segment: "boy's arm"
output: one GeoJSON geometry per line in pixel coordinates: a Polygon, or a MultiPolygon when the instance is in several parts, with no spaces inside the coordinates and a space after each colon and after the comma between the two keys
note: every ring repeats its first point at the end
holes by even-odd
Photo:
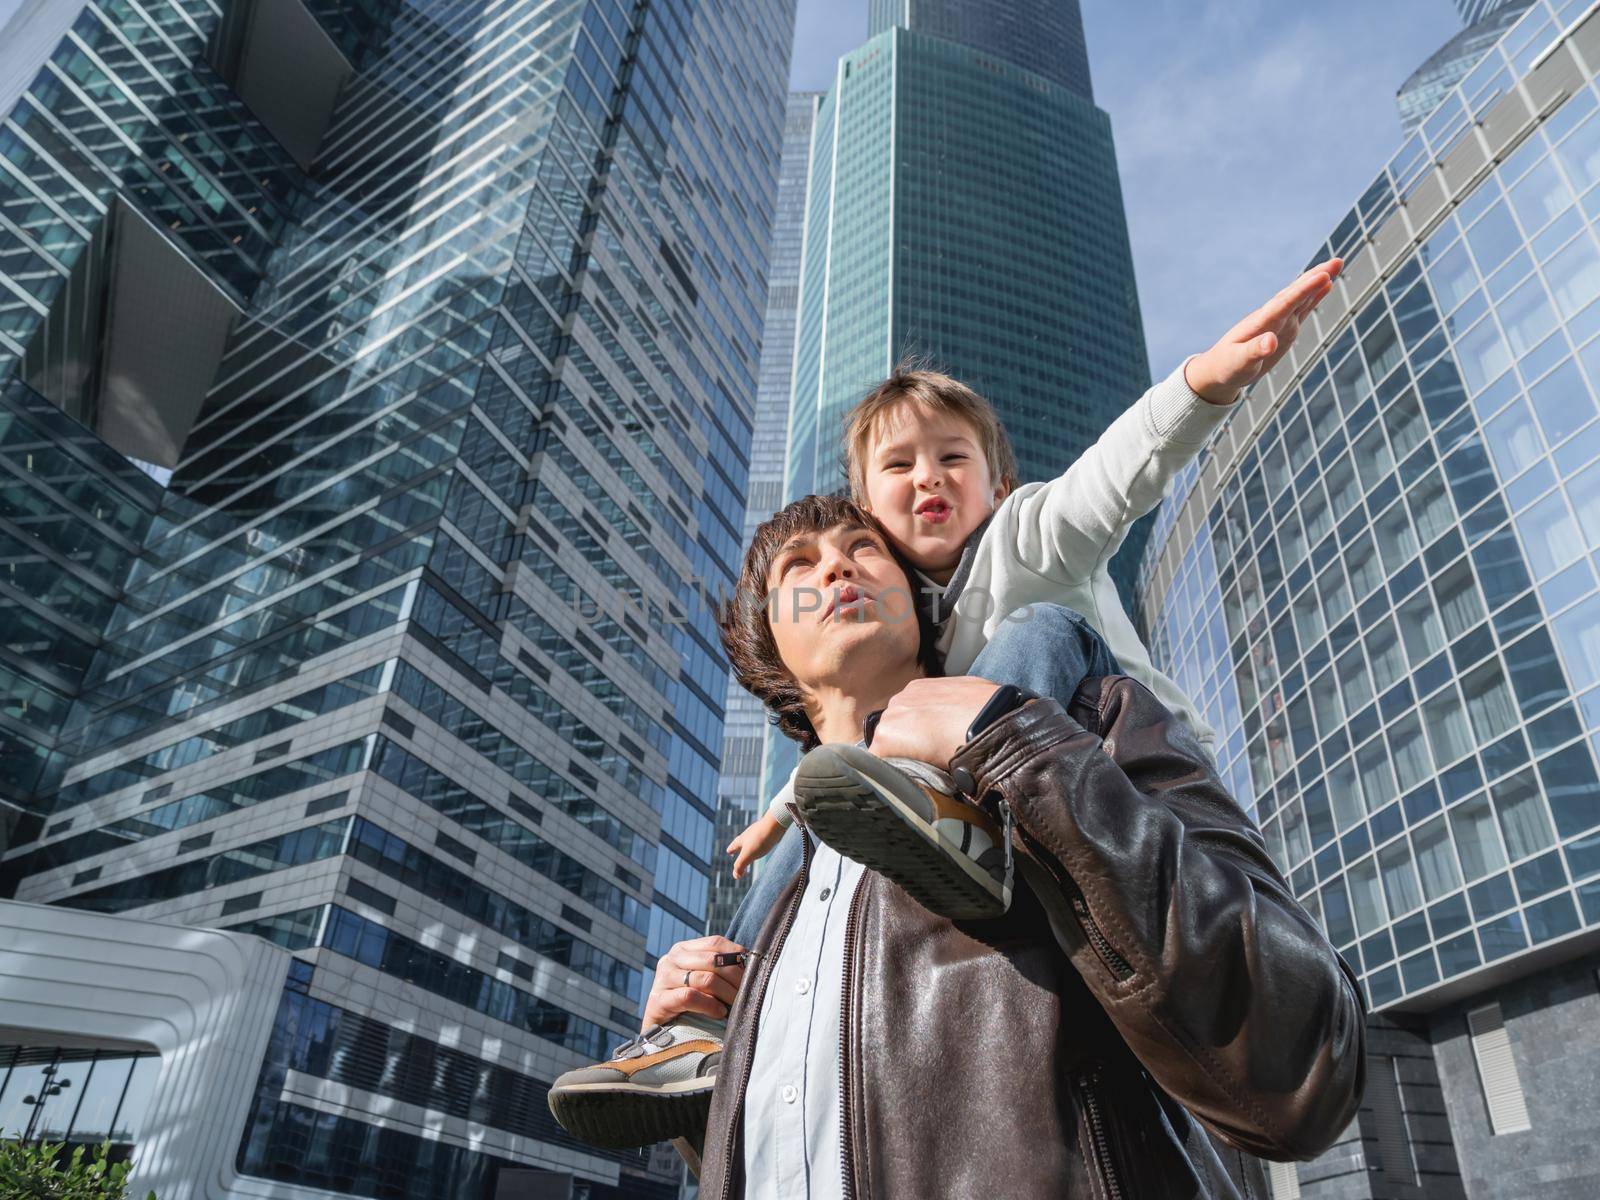
{"type": "Polygon", "coordinates": [[[1115,554],[1132,524],[1159,504],[1175,475],[1190,461],[1231,409],[1231,405],[1208,402],[1188,385],[1182,365],[1115,420],[1102,436],[1056,479],[1015,501],[1012,518],[1018,554],[1025,565],[1042,575],[1068,582],[1085,579],[1115,554]]]}
{"type": "Polygon", "coordinates": [[[793,822],[793,816],[790,806],[794,801],[792,780],[784,785],[774,796],[769,803],[766,815],[777,821],[783,828],[788,828],[793,822]]]}
{"type": "Polygon", "coordinates": [[[1245,317],[1208,350],[1189,359],[1118,418],[1097,441],[1057,479],[1019,499],[1013,508],[1015,546],[1022,562],[1037,573],[1066,582],[1081,581],[1105,564],[1121,545],[1130,526],[1159,503],[1175,475],[1194,457],[1212,431],[1225,419],[1240,391],[1256,381],[1279,361],[1297,336],[1301,321],[1327,295],[1343,263],[1336,258],[1312,268],[1260,308],[1245,317]]]}

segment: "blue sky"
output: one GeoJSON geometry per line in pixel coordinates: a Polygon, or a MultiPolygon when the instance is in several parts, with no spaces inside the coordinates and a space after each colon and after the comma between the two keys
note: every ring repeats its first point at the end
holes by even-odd
{"type": "MultiPolygon", "coordinates": [[[[1151,364],[1158,377],[1211,343],[1235,321],[1294,276],[1400,144],[1393,94],[1414,68],[1461,26],[1450,0],[1326,0],[1312,4],[1252,0],[1082,0],[1097,103],[1110,114],[1115,134],[1151,364]]],[[[828,87],[838,55],[864,40],[866,0],[798,0],[798,28],[791,81],[795,88],[828,87]]]]}

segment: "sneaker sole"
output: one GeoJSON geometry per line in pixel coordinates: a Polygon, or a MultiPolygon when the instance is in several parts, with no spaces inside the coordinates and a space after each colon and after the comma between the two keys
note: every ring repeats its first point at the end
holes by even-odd
{"type": "Polygon", "coordinates": [[[612,1149],[640,1148],[682,1137],[697,1140],[705,1134],[715,1076],[662,1087],[601,1083],[575,1086],[549,1092],[549,1108],[566,1133],[589,1145],[612,1149]]]}
{"type": "Polygon", "coordinates": [[[839,852],[890,879],[930,911],[954,920],[987,919],[1003,915],[1006,905],[986,872],[957,851],[938,840],[924,820],[895,795],[893,790],[846,762],[843,755],[834,750],[837,769],[806,768],[804,759],[795,787],[798,806],[815,835],[839,852]]]}

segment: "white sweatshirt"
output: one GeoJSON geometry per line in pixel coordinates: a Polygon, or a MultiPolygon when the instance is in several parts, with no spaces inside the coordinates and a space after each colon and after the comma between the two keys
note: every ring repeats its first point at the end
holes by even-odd
{"type": "MultiPolygon", "coordinates": [[[[1099,440],[1053,481],[1024,484],[1007,497],[984,529],[953,613],[943,626],[939,642],[948,676],[965,674],[1002,620],[1030,603],[1056,603],[1078,612],[1103,636],[1125,674],[1145,684],[1191,731],[1214,759],[1216,735],[1175,682],[1156,669],[1109,576],[1108,565],[1133,523],[1159,505],[1175,475],[1189,463],[1232,406],[1208,403],[1187,385],[1181,366],[1116,419],[1099,440]]],[[[772,800],[768,813],[788,825],[793,779],[772,800]]]]}

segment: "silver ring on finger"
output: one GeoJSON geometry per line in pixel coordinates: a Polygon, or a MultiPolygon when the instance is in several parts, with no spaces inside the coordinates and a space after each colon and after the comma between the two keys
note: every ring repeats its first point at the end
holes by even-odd
{"type": "Polygon", "coordinates": [[[687,970],[684,973],[683,987],[688,988],[692,987],[690,979],[691,975],[691,971],[687,970]]]}

